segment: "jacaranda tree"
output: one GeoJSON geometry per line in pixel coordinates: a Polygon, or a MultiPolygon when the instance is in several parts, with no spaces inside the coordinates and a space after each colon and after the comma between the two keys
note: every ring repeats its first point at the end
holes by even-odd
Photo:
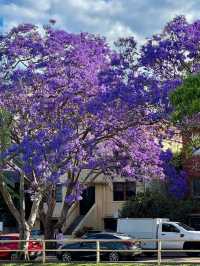
{"type": "Polygon", "coordinates": [[[166,94],[168,96],[163,98],[166,103],[166,113],[172,115],[172,120],[176,123],[176,127],[183,131],[189,131],[189,135],[191,135],[191,128],[199,128],[200,124],[199,112],[200,108],[199,83],[200,62],[199,58],[200,54],[200,20],[189,23],[184,16],[179,16],[169,22],[161,33],[153,36],[141,49],[140,63],[144,70],[145,71],[157,79],[158,85],[166,94]]]}
{"type": "Polygon", "coordinates": [[[176,80],[185,77],[190,73],[194,73],[199,72],[199,57],[200,49],[199,51],[200,33],[200,20],[195,21],[189,24],[184,16],[178,16],[167,24],[164,29],[160,34],[154,35],[151,39],[147,40],[146,44],[141,48],[141,53],[142,55],[140,61],[143,67],[148,71],[149,71],[159,79],[163,81],[176,80]]]}
{"type": "Polygon", "coordinates": [[[46,26],[42,30],[33,25],[25,24],[14,28],[8,33],[0,37],[0,100],[1,108],[11,115],[12,122],[9,127],[10,145],[1,153],[0,190],[12,213],[18,222],[21,238],[29,239],[30,231],[41,208],[43,220],[47,229],[55,206],[55,184],[62,183],[66,188],[65,201],[56,227],[61,229],[65,221],[68,210],[73,203],[81,199],[83,184],[89,177],[94,179],[101,174],[113,178],[120,175],[126,179],[141,180],[155,177],[164,178],[162,163],[160,157],[160,146],[154,137],[157,131],[154,126],[165,113],[165,104],[158,93],[157,80],[150,77],[143,72],[138,64],[136,44],[133,38],[119,40],[116,51],[110,50],[104,39],[87,33],[73,34],[46,26]],[[20,186],[20,208],[16,207],[4,181],[2,172],[10,168],[18,174],[20,186]],[[31,211],[29,217],[25,218],[25,195],[29,195],[32,201],[31,211]],[[43,197],[47,197],[47,209],[44,209],[43,197]]]}
{"type": "MultiPolygon", "coordinates": [[[[164,29],[160,34],[154,35],[151,39],[147,40],[146,44],[141,48],[141,52],[140,63],[144,70],[150,75],[154,76],[158,80],[160,84],[159,86],[163,88],[162,91],[168,93],[172,91],[182,84],[183,79],[192,74],[199,73],[200,69],[200,60],[199,62],[200,51],[199,47],[200,41],[200,20],[197,20],[191,23],[187,22],[186,18],[183,16],[178,16],[167,24],[164,29]]],[[[192,87],[193,82],[191,77],[184,83],[186,84],[184,87],[188,86],[189,81],[192,87]]],[[[190,93],[192,94],[195,89],[191,88],[190,93]]],[[[165,100],[169,99],[169,97],[165,97],[165,100]]],[[[187,112],[192,112],[189,108],[187,112]]],[[[188,104],[185,108],[189,107],[188,104]]]]}

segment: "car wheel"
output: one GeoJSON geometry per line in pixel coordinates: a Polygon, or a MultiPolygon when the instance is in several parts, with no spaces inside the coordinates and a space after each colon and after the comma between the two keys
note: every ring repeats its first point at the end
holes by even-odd
{"type": "Polygon", "coordinates": [[[62,257],[62,261],[64,262],[68,262],[68,263],[72,261],[72,258],[70,253],[67,252],[63,254],[62,257]]]}
{"type": "Polygon", "coordinates": [[[29,256],[30,260],[34,260],[38,257],[37,253],[33,254],[30,254],[29,256]]]}
{"type": "Polygon", "coordinates": [[[16,261],[17,257],[17,254],[16,253],[12,253],[10,256],[10,260],[12,261],[16,261]]]}
{"type": "Polygon", "coordinates": [[[110,262],[114,262],[119,261],[119,254],[115,252],[113,252],[109,254],[109,260],[110,262]]]}

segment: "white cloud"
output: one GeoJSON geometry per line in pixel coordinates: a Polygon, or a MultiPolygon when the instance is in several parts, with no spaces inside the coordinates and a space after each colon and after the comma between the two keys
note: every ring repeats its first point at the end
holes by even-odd
{"type": "Polygon", "coordinates": [[[69,6],[70,5],[77,10],[89,13],[97,14],[101,15],[105,13],[108,14],[112,15],[117,13],[122,12],[123,8],[122,2],[118,0],[113,1],[95,0],[81,0],[71,1],[67,0],[69,6]]]}
{"type": "Polygon", "coordinates": [[[3,22],[4,30],[6,31],[20,23],[25,23],[29,22],[35,24],[39,24],[44,22],[46,20],[42,20],[42,14],[44,18],[46,15],[46,14],[42,12],[32,8],[24,6],[17,5],[14,3],[10,3],[12,4],[8,4],[1,6],[0,11],[0,16],[3,17],[3,22]]]}
{"type": "MultiPolygon", "coordinates": [[[[53,0],[39,0],[41,1],[33,0],[24,0],[23,3],[23,5],[29,8],[31,8],[42,11],[46,11],[50,10],[51,6],[52,6],[53,0]]],[[[16,0],[15,2],[17,2],[16,0]]]]}
{"type": "Polygon", "coordinates": [[[140,43],[144,41],[143,40],[141,36],[140,36],[136,33],[132,31],[130,27],[126,26],[119,22],[117,22],[113,24],[105,34],[110,42],[113,42],[117,40],[118,38],[123,37],[135,36],[135,37],[140,43]]]}

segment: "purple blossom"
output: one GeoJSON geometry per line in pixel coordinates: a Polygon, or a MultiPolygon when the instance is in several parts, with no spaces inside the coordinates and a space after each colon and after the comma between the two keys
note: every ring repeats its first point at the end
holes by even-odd
{"type": "Polygon", "coordinates": [[[163,166],[164,172],[166,176],[166,180],[168,187],[168,193],[178,199],[182,199],[187,195],[188,191],[188,184],[187,173],[184,171],[180,169],[176,169],[176,168],[173,164],[173,160],[172,162],[173,157],[173,153],[169,149],[166,151],[161,153],[161,157],[160,157],[163,162],[163,166]]]}
{"type": "Polygon", "coordinates": [[[159,121],[164,115],[166,108],[165,98],[173,84],[161,86],[160,82],[156,79],[142,71],[138,59],[136,43],[134,38],[120,39],[117,44],[116,50],[111,50],[107,44],[105,39],[88,33],[74,34],[54,29],[49,26],[44,28],[44,34],[34,25],[21,25],[4,36],[0,41],[0,54],[4,54],[0,59],[0,95],[1,107],[7,110],[13,117],[12,144],[5,153],[0,155],[15,163],[20,161],[20,165],[31,185],[38,184],[32,191],[48,188],[50,183],[54,185],[64,178],[66,186],[70,186],[71,179],[73,186],[72,192],[66,195],[66,201],[71,203],[81,199],[82,188],[79,183],[87,171],[94,173],[102,173],[106,176],[121,176],[127,179],[141,180],[156,177],[164,178],[162,163],[160,159],[161,147],[156,143],[157,134],[151,122],[159,121]]]}

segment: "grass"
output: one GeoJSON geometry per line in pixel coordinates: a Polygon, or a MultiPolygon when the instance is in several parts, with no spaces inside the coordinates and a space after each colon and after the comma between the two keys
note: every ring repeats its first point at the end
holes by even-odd
{"type": "MultiPolygon", "coordinates": [[[[5,263],[0,265],[3,266],[67,266],[97,266],[97,264],[95,263],[69,263],[71,264],[63,263],[58,263],[54,262],[56,263],[44,263],[46,264],[38,263],[5,263]]],[[[144,264],[140,263],[100,263],[99,266],[143,266],[150,265],[155,266],[158,264],[156,263],[148,263],[144,264]]],[[[176,265],[183,266],[195,266],[199,264],[187,264],[183,263],[185,264],[161,264],[164,266],[176,265]]]]}

